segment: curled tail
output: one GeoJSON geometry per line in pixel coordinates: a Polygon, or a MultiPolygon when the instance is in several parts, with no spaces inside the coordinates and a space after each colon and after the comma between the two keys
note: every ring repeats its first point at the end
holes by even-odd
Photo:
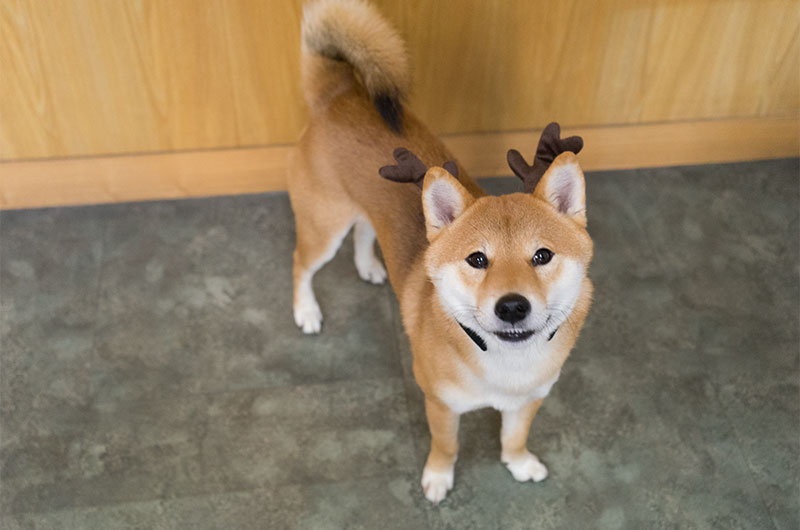
{"type": "Polygon", "coordinates": [[[408,63],[404,42],[394,28],[390,26],[374,7],[361,0],[318,0],[305,7],[302,25],[302,52],[303,84],[306,100],[312,109],[326,103],[342,86],[352,81],[354,69],[376,108],[389,127],[397,133],[402,133],[402,102],[408,89],[410,78],[408,63]]]}

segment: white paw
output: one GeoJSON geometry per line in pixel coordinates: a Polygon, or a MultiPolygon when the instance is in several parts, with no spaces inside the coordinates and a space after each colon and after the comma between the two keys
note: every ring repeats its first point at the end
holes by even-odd
{"type": "Polygon", "coordinates": [[[421,482],[425,497],[432,503],[437,504],[445,498],[447,493],[453,486],[453,478],[454,474],[452,466],[448,471],[434,471],[427,468],[424,469],[421,482]]]}
{"type": "Polygon", "coordinates": [[[545,479],[548,475],[548,471],[545,465],[541,463],[537,457],[531,453],[527,453],[526,455],[506,462],[507,467],[517,481],[523,482],[530,481],[539,482],[545,479]]]}
{"type": "Polygon", "coordinates": [[[375,284],[383,284],[386,279],[387,275],[385,268],[378,259],[373,257],[373,258],[367,265],[356,262],[356,267],[359,275],[362,280],[375,284]]]}
{"type": "Polygon", "coordinates": [[[314,300],[305,300],[295,304],[294,309],[294,319],[297,326],[306,334],[315,334],[320,332],[322,321],[322,314],[318,303],[314,300]]]}

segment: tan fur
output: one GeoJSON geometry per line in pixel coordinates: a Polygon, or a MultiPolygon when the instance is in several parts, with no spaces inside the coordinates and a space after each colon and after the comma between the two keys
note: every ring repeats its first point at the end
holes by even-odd
{"type": "MultiPolygon", "coordinates": [[[[405,91],[407,63],[400,39],[372,9],[361,2],[324,0],[305,11],[303,56],[304,86],[310,106],[310,120],[290,160],[289,189],[297,225],[297,245],[294,256],[295,317],[306,332],[319,331],[318,323],[308,315],[320,310],[309,302],[310,276],[332,256],[345,232],[357,221],[374,226],[393,288],[397,294],[414,355],[414,375],[425,396],[432,443],[423,481],[427,498],[438,503],[452,485],[452,471],[457,451],[458,412],[452,407],[453,399],[481,400],[480,392],[495,392],[489,382],[496,352],[479,350],[443,305],[436,281],[445,271],[487,308],[506,293],[521,293],[533,300],[546,300],[566,268],[581,270],[575,289],[580,295],[562,325],[531,366],[521,371],[535,375],[503,384],[496,391],[511,404],[503,412],[503,460],[518,480],[541,480],[547,471],[525,448],[529,426],[541,402],[536,389],[550,389],[575,342],[589,309],[592,287],[585,273],[592,256],[592,242],[585,230],[586,219],[582,201],[574,202],[574,211],[558,211],[558,194],[566,189],[583,196],[583,178],[573,154],[559,155],[533,194],[515,194],[489,198],[460,166],[458,181],[439,167],[432,167],[426,176],[423,194],[412,184],[399,184],[380,179],[378,169],[393,162],[391,154],[396,147],[405,146],[431,167],[455,158],[410,112],[405,111],[402,137],[392,133],[369,101],[376,87],[394,86],[405,91]],[[435,220],[431,191],[453,192],[455,220],[444,224],[435,220]],[[489,255],[491,266],[485,270],[471,269],[463,260],[477,249],[489,255]],[[556,256],[550,265],[534,268],[530,261],[534,252],[541,247],[552,249],[556,256]],[[323,57],[319,54],[335,47],[352,64],[323,57]],[[562,177],[578,174],[571,187],[564,188],[562,177]]],[[[365,258],[364,236],[357,251],[365,258]]]]}

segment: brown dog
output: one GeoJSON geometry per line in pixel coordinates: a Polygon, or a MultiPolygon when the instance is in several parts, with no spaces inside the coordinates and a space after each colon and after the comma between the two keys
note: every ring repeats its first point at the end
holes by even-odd
{"type": "Polygon", "coordinates": [[[586,227],[584,177],[573,153],[559,154],[544,174],[537,174],[512,152],[508,160],[519,175],[530,169],[525,192],[498,197],[488,197],[461,167],[438,168],[454,157],[401,103],[409,84],[408,63],[402,40],[372,7],[358,0],[321,0],[305,8],[302,32],[303,86],[311,117],[290,159],[289,192],[296,219],[297,244],[294,256],[294,319],[305,333],[318,333],[323,319],[312,289],[312,276],[334,255],[348,231],[354,226],[355,264],[361,278],[374,283],[384,282],[387,273],[373,252],[377,236],[413,349],[415,377],[424,394],[432,441],[422,480],[425,496],[434,503],[442,500],[452,485],[460,413],[491,406],[502,412],[502,459],[517,481],[543,480],[548,469],[525,447],[532,419],[557,378],[583,324],[590,305],[592,286],[586,275],[593,249],[586,227]],[[391,163],[394,149],[401,146],[420,157],[416,166],[399,152],[396,174],[412,166],[424,172],[424,189],[379,178],[379,168],[391,163]]]}

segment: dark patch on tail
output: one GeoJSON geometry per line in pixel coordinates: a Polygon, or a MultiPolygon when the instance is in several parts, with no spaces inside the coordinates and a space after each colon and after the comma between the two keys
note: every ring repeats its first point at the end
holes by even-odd
{"type": "Polygon", "coordinates": [[[391,129],[398,135],[402,135],[403,121],[403,109],[398,97],[385,94],[377,94],[373,100],[374,105],[383,119],[391,129]]]}
{"type": "Polygon", "coordinates": [[[343,62],[347,60],[346,59],[339,49],[333,46],[328,46],[318,51],[319,55],[326,58],[339,62],[343,62]]]}

